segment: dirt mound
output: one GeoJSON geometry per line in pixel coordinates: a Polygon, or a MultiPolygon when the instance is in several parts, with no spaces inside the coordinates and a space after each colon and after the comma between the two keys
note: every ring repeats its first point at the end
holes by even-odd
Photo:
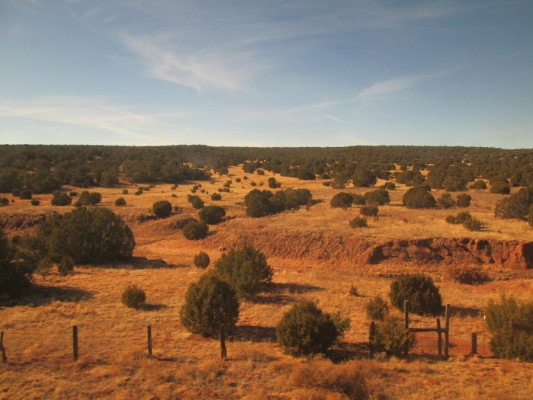
{"type": "Polygon", "coordinates": [[[533,268],[533,242],[508,241],[460,238],[434,238],[405,240],[395,239],[387,241],[369,237],[336,235],[317,232],[278,232],[255,230],[241,231],[234,230],[220,235],[215,235],[206,241],[213,246],[229,248],[246,244],[252,244],[269,256],[306,259],[353,264],[375,264],[392,259],[415,262],[419,264],[446,263],[498,264],[513,269],[524,269],[533,268]]]}
{"type": "Polygon", "coordinates": [[[33,214],[16,213],[12,214],[4,214],[0,215],[0,228],[1,228],[7,231],[14,230],[22,230],[30,228],[38,224],[45,219],[46,215],[44,214],[33,214]]]}

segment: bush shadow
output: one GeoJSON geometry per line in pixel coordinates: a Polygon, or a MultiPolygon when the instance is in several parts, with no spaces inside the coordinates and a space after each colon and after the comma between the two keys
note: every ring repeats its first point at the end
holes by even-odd
{"type": "Polygon", "coordinates": [[[256,304],[272,304],[285,305],[295,301],[295,299],[288,295],[282,294],[270,294],[262,294],[256,295],[252,302],[256,304]]]}
{"type": "Polygon", "coordinates": [[[466,307],[464,307],[450,306],[450,316],[453,317],[477,317],[481,316],[482,312],[482,310],[474,308],[466,307]]]}
{"type": "Polygon", "coordinates": [[[145,257],[132,257],[129,263],[131,269],[164,269],[164,268],[168,269],[180,267],[188,267],[185,265],[179,265],[169,264],[165,261],[161,259],[149,259],[145,257]]]}
{"type": "Polygon", "coordinates": [[[240,325],[235,327],[235,329],[228,337],[228,341],[239,341],[262,342],[276,342],[276,329],[273,327],[269,327],[249,325],[240,325]]]}
{"type": "Polygon", "coordinates": [[[140,308],[144,311],[157,311],[168,308],[168,306],[163,304],[145,304],[140,308]]]}
{"type": "Polygon", "coordinates": [[[35,307],[46,305],[55,301],[66,302],[77,302],[87,300],[93,297],[90,292],[78,288],[34,285],[27,294],[19,298],[0,302],[0,307],[28,306],[35,307]]]}
{"type": "Polygon", "coordinates": [[[311,285],[292,283],[270,283],[268,289],[269,293],[280,294],[301,294],[318,291],[323,291],[326,289],[311,285]]]}

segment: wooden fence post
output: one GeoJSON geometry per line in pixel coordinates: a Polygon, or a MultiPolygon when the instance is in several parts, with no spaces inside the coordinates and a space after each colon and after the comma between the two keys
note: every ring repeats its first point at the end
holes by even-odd
{"type": "Polygon", "coordinates": [[[76,362],[78,359],[78,328],[77,326],[73,326],[72,332],[73,342],[73,357],[76,362]]]}
{"type": "Polygon", "coordinates": [[[450,356],[449,355],[449,330],[450,324],[449,326],[450,316],[450,306],[451,305],[447,304],[445,310],[445,343],[444,352],[446,357],[450,356]]]}
{"type": "Polygon", "coordinates": [[[5,348],[3,342],[4,334],[3,330],[1,333],[0,331],[0,348],[2,356],[2,359],[3,363],[7,363],[7,358],[5,348]]]}
{"type": "Polygon", "coordinates": [[[372,344],[375,333],[375,322],[373,321],[371,321],[369,331],[369,347],[370,357],[373,357],[374,355],[374,349],[372,344]]]}
{"type": "Polygon", "coordinates": [[[152,326],[150,325],[147,326],[147,331],[148,357],[152,357],[152,326]]]}
{"type": "MultiPolygon", "coordinates": [[[[404,300],[404,321],[405,329],[408,330],[409,330],[409,302],[408,300],[404,300]]],[[[408,357],[409,351],[409,341],[406,341],[405,345],[404,354],[407,358],[408,357]]]]}
{"type": "Polygon", "coordinates": [[[437,327],[438,343],[438,355],[441,356],[442,356],[442,336],[440,319],[438,317],[436,320],[437,327]]]}
{"type": "Polygon", "coordinates": [[[471,355],[477,354],[477,333],[473,332],[471,338],[471,355]]]}

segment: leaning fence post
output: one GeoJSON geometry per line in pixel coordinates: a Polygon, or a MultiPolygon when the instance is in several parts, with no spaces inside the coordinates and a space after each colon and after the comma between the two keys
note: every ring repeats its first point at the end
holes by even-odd
{"type": "MultiPolygon", "coordinates": [[[[404,322],[405,328],[408,332],[409,330],[409,300],[404,300],[404,322]]],[[[404,354],[407,357],[409,353],[409,340],[407,340],[405,344],[404,354]]]]}
{"type": "Polygon", "coordinates": [[[477,354],[477,333],[475,332],[473,332],[471,336],[471,355],[477,354]]]}
{"type": "Polygon", "coordinates": [[[375,322],[373,321],[371,321],[369,331],[369,347],[370,357],[372,357],[374,356],[374,352],[373,341],[375,333],[375,322]]]}
{"type": "Polygon", "coordinates": [[[153,326],[149,325],[147,327],[147,337],[148,353],[148,357],[152,357],[152,327],[153,326]]]}
{"type": "Polygon", "coordinates": [[[450,316],[450,306],[451,305],[447,304],[445,310],[445,345],[444,349],[445,355],[447,358],[449,355],[449,330],[450,324],[449,326],[450,316]]]}
{"type": "Polygon", "coordinates": [[[437,318],[436,321],[437,326],[438,344],[438,355],[441,356],[442,356],[442,336],[441,327],[441,323],[439,318],[437,318]]]}
{"type": "Polygon", "coordinates": [[[2,359],[3,363],[7,363],[7,358],[5,348],[3,343],[4,333],[2,330],[0,333],[0,348],[2,356],[2,359]]]}
{"type": "Polygon", "coordinates": [[[78,359],[78,328],[77,326],[73,326],[72,328],[73,348],[73,357],[76,362],[78,359]]]}

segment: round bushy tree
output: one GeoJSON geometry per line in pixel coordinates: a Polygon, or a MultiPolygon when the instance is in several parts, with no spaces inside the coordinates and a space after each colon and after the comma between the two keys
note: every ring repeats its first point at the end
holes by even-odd
{"type": "Polygon", "coordinates": [[[528,215],[530,204],[530,199],[529,192],[527,189],[523,189],[515,194],[501,200],[496,203],[495,214],[496,218],[505,218],[525,219],[528,215]]]}
{"type": "Polygon", "coordinates": [[[7,237],[4,232],[0,228],[0,300],[3,300],[18,296],[20,295],[31,286],[31,273],[20,265],[13,262],[13,258],[14,254],[13,250],[9,244],[7,237]]]}
{"type": "Polygon", "coordinates": [[[346,209],[350,207],[352,205],[353,199],[352,195],[348,193],[344,192],[340,192],[340,193],[335,194],[333,198],[331,200],[330,205],[335,208],[341,208],[346,209]]]}
{"type": "Polygon", "coordinates": [[[443,193],[437,201],[438,206],[443,209],[447,209],[455,206],[456,202],[452,197],[450,193],[443,193]]]}
{"type": "Polygon", "coordinates": [[[75,264],[97,263],[127,259],[131,257],[135,242],[132,231],[121,218],[108,209],[104,208],[86,208],[82,207],[63,215],[51,230],[48,240],[48,253],[54,261],[58,262],[67,255],[75,264]]]}
{"type": "Polygon", "coordinates": [[[401,356],[404,352],[406,348],[411,349],[415,346],[415,338],[414,333],[405,328],[403,322],[391,317],[385,317],[383,321],[376,323],[374,333],[370,340],[369,346],[372,352],[377,353],[383,352],[388,356],[401,356]]]}
{"type": "Polygon", "coordinates": [[[204,222],[211,225],[217,224],[223,221],[226,214],[225,208],[218,206],[207,206],[199,211],[199,218],[204,222]]]}
{"type": "Polygon", "coordinates": [[[376,176],[374,173],[368,170],[360,168],[358,168],[354,173],[353,177],[352,178],[354,185],[358,187],[369,187],[375,185],[376,181],[377,181],[376,176]]]}
{"type": "Polygon", "coordinates": [[[115,200],[115,206],[125,206],[126,204],[126,200],[122,197],[121,197],[115,200]]]}
{"type": "Polygon", "coordinates": [[[195,266],[203,269],[207,268],[210,262],[210,259],[208,254],[204,252],[200,252],[199,254],[195,255],[194,260],[194,264],[195,266]]]}
{"type": "Polygon", "coordinates": [[[222,198],[222,196],[218,193],[212,193],[211,196],[211,200],[216,201],[221,200],[222,198]]]}
{"type": "Polygon", "coordinates": [[[360,211],[361,215],[366,216],[377,216],[379,211],[378,207],[373,205],[367,205],[362,207],[361,207],[360,211]]]}
{"type": "Polygon", "coordinates": [[[55,192],[51,201],[52,206],[66,206],[71,204],[72,203],[72,199],[67,193],[61,192],[55,192]]]}
{"type": "Polygon", "coordinates": [[[200,209],[204,207],[204,203],[199,196],[193,195],[189,195],[188,198],[189,203],[193,206],[192,207],[196,209],[200,209]]]}
{"type": "Polygon", "coordinates": [[[364,196],[366,204],[373,204],[382,205],[389,204],[390,202],[390,197],[388,191],[384,189],[376,189],[378,190],[371,191],[364,194],[364,196]]]}
{"type": "Polygon", "coordinates": [[[159,218],[165,218],[171,215],[172,211],[172,205],[169,201],[163,200],[159,200],[161,201],[154,202],[152,207],[154,214],[159,218]]]}
{"type": "Polygon", "coordinates": [[[429,187],[425,186],[418,186],[411,188],[405,193],[403,197],[403,201],[404,205],[408,208],[422,209],[435,207],[436,203],[435,198],[431,195],[429,187]]]}
{"type": "Polygon", "coordinates": [[[207,224],[203,222],[197,221],[192,220],[192,221],[187,222],[184,226],[182,230],[184,237],[190,240],[198,240],[207,237],[209,229],[207,224]]]}
{"type": "Polygon", "coordinates": [[[463,193],[457,196],[457,206],[465,208],[465,207],[469,207],[471,202],[471,196],[467,194],[463,193]]]}
{"type": "Polygon", "coordinates": [[[84,206],[95,205],[101,202],[102,197],[100,193],[96,192],[83,191],[80,195],[78,200],[76,203],[77,206],[84,206]]]}
{"type": "Polygon", "coordinates": [[[366,308],[366,312],[368,317],[373,320],[384,320],[388,313],[389,312],[387,304],[380,296],[376,296],[367,304],[366,308]]]}
{"type": "Polygon", "coordinates": [[[320,353],[325,353],[337,340],[339,333],[331,316],[318,308],[315,303],[309,301],[305,301],[296,304],[288,311],[282,317],[276,328],[276,335],[278,344],[284,348],[287,353],[297,356],[302,356],[320,353]]]}
{"type": "Polygon", "coordinates": [[[146,295],[144,291],[139,287],[135,285],[130,285],[123,291],[122,296],[122,303],[129,308],[133,308],[138,309],[145,305],[146,299],[146,295]]]}
{"type": "Polygon", "coordinates": [[[268,283],[272,280],[273,270],[267,263],[266,256],[251,246],[246,246],[239,249],[233,249],[223,254],[221,258],[215,262],[215,270],[218,275],[233,286],[238,296],[247,299],[253,299],[257,293],[264,289],[268,283]]]}
{"type": "Polygon", "coordinates": [[[366,228],[368,227],[368,223],[366,218],[360,217],[356,217],[348,222],[352,228],[366,228]]]}
{"type": "Polygon", "coordinates": [[[239,303],[234,289],[228,284],[220,279],[212,273],[203,275],[198,282],[190,285],[185,296],[185,302],[180,311],[180,316],[181,322],[190,332],[199,334],[205,337],[210,337],[219,338],[221,345],[221,355],[223,359],[227,356],[225,343],[226,335],[234,328],[239,316],[239,303]]]}
{"type": "Polygon", "coordinates": [[[383,187],[384,189],[389,190],[395,190],[396,188],[396,186],[394,182],[385,182],[384,186],[383,187]]]}
{"type": "Polygon", "coordinates": [[[419,315],[437,315],[441,313],[443,309],[441,296],[438,287],[434,285],[432,278],[422,274],[404,274],[397,278],[391,285],[389,294],[392,305],[403,311],[405,299],[410,302],[410,311],[419,315]]]}

